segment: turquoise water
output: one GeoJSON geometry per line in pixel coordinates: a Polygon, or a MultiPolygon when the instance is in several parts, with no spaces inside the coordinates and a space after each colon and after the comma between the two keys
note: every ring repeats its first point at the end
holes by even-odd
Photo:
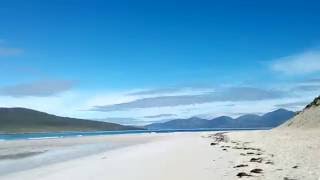
{"type": "Polygon", "coordinates": [[[83,132],[67,132],[45,133],[35,133],[13,134],[0,134],[0,140],[26,140],[47,139],[60,138],[71,137],[92,136],[103,135],[107,135],[128,134],[132,134],[153,133],[161,133],[182,132],[191,132],[212,131],[228,131],[249,130],[255,130],[270,129],[268,128],[244,128],[240,129],[228,128],[218,128],[211,129],[213,128],[210,128],[206,129],[181,129],[159,130],[137,130],[115,131],[105,131],[83,132]]]}

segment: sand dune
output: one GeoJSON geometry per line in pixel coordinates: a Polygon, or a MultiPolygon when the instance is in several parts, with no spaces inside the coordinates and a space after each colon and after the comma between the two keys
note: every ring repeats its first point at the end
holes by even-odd
{"type": "Polygon", "coordinates": [[[305,109],[299,113],[293,118],[287,122],[283,124],[280,128],[280,129],[285,128],[289,128],[308,129],[319,129],[320,131],[320,106],[313,105],[305,109]]]}

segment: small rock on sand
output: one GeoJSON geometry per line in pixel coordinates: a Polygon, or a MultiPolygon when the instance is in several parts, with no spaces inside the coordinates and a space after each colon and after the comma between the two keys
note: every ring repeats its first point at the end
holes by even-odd
{"type": "Polygon", "coordinates": [[[263,159],[261,158],[252,158],[251,157],[250,162],[256,162],[261,163],[263,159]]]}
{"type": "Polygon", "coordinates": [[[253,169],[249,172],[254,173],[262,173],[264,171],[261,169],[255,168],[257,169],[253,169]]]}
{"type": "Polygon", "coordinates": [[[298,180],[296,179],[286,177],[284,177],[283,180],[298,180]]]}
{"type": "Polygon", "coordinates": [[[240,178],[247,176],[248,177],[253,176],[244,172],[241,172],[236,175],[240,178]]]}
{"type": "Polygon", "coordinates": [[[268,161],[264,164],[269,164],[273,165],[274,163],[272,161],[268,161]]]}
{"type": "Polygon", "coordinates": [[[235,168],[248,167],[248,165],[244,164],[239,164],[241,165],[237,165],[232,168],[235,168]]]}

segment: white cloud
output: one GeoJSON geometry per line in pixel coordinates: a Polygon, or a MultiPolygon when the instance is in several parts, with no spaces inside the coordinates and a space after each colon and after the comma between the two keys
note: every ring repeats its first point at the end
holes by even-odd
{"type": "Polygon", "coordinates": [[[137,90],[130,93],[127,95],[134,96],[153,97],[169,95],[185,95],[198,94],[209,93],[213,91],[213,88],[207,88],[189,87],[171,87],[169,88],[151,89],[137,90]]]}
{"type": "MultiPolygon", "coordinates": [[[[80,91],[73,89],[62,92],[54,96],[43,97],[31,96],[16,97],[14,96],[0,96],[1,107],[22,107],[34,109],[57,115],[88,119],[97,119],[110,120],[110,116],[113,122],[141,125],[163,120],[175,118],[189,118],[189,117],[202,115],[201,117],[211,118],[224,115],[233,117],[239,114],[260,112],[265,113],[277,109],[280,105],[292,103],[299,101],[309,102],[316,96],[314,92],[305,91],[302,96],[284,96],[273,96],[274,92],[269,95],[270,92],[265,94],[258,90],[259,93],[254,93],[258,89],[252,89],[232,88],[231,91],[226,91],[228,98],[222,98],[221,101],[210,101],[208,102],[187,104],[176,106],[152,106],[144,108],[133,108],[120,111],[109,111],[105,112],[91,111],[86,111],[94,106],[105,105],[111,105],[132,102],[146,97],[145,95],[135,96],[129,95],[131,91],[80,91]],[[238,95],[230,96],[230,92],[237,92],[238,95]],[[170,113],[175,116],[169,117],[170,113]],[[243,94],[245,92],[251,95],[243,94]]],[[[286,107],[292,110],[300,110],[299,107],[286,107]]],[[[190,93],[191,96],[199,93],[190,93]]],[[[154,95],[158,97],[159,93],[154,95]]]]}
{"type": "Polygon", "coordinates": [[[27,83],[12,85],[10,86],[0,87],[0,95],[16,97],[23,97],[30,96],[39,97],[43,97],[55,95],[65,91],[67,91],[74,87],[75,83],[73,81],[63,80],[43,80],[45,81],[40,81],[27,83]]]}
{"type": "Polygon", "coordinates": [[[104,105],[96,105],[90,110],[97,111],[105,112],[116,111],[126,111],[132,109],[157,108],[166,107],[171,107],[187,105],[204,104],[204,103],[219,102],[231,101],[235,102],[244,101],[255,101],[273,99],[281,98],[287,96],[287,94],[281,91],[273,90],[269,90],[250,87],[230,87],[217,90],[216,92],[212,92],[199,94],[160,96],[144,98],[134,99],[136,100],[121,103],[104,105]]]}
{"type": "Polygon", "coordinates": [[[79,99],[78,95],[72,92],[65,92],[67,93],[63,93],[56,96],[44,97],[34,97],[28,96],[22,97],[4,96],[0,96],[1,107],[21,107],[33,109],[53,114],[65,116],[74,115],[77,110],[81,104],[79,103],[79,99]]]}
{"type": "Polygon", "coordinates": [[[313,51],[308,51],[298,54],[285,57],[276,60],[272,63],[271,68],[275,71],[283,73],[289,75],[300,75],[318,72],[320,72],[320,51],[318,50],[311,50],[313,51]]]}

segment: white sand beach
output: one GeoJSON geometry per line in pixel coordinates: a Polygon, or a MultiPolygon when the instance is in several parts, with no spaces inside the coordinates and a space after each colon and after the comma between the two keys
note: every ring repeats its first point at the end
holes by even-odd
{"type": "Polygon", "coordinates": [[[320,180],[320,0],[306,1],[273,1],[175,0],[2,0],[0,7],[0,180],[320,180]]]}
{"type": "MultiPolygon", "coordinates": [[[[317,180],[320,176],[320,150],[319,131],[301,131],[295,130],[281,131],[274,130],[270,131],[251,131],[233,132],[225,134],[226,142],[221,142],[215,145],[210,145],[215,140],[208,136],[216,132],[186,133],[151,134],[129,135],[122,135],[57,139],[9,142],[1,143],[1,156],[5,152],[4,149],[17,148],[26,150],[49,149],[42,156],[48,153],[57,147],[64,149],[70,147],[75,147],[74,144],[80,145],[107,142],[123,143],[123,145],[106,150],[102,150],[75,158],[49,164],[45,163],[39,167],[14,172],[0,176],[0,179],[7,180],[55,180],[59,179],[68,180],[100,180],[104,179],[123,180],[129,179],[133,180],[150,179],[158,180],[169,179],[193,180],[197,179],[201,180],[224,179],[238,179],[237,174],[241,172],[247,173],[250,177],[241,177],[244,179],[292,179],[317,180]],[[249,162],[253,158],[262,158],[260,162],[249,162]],[[254,169],[261,169],[260,173],[250,173],[254,169]],[[234,168],[238,165],[245,165],[245,167],[234,168]],[[131,142],[129,145],[125,142],[131,142]]],[[[31,159],[42,155],[36,155],[25,158],[26,159],[31,159]]],[[[18,161],[23,159],[10,159],[4,161],[18,161]]]]}

